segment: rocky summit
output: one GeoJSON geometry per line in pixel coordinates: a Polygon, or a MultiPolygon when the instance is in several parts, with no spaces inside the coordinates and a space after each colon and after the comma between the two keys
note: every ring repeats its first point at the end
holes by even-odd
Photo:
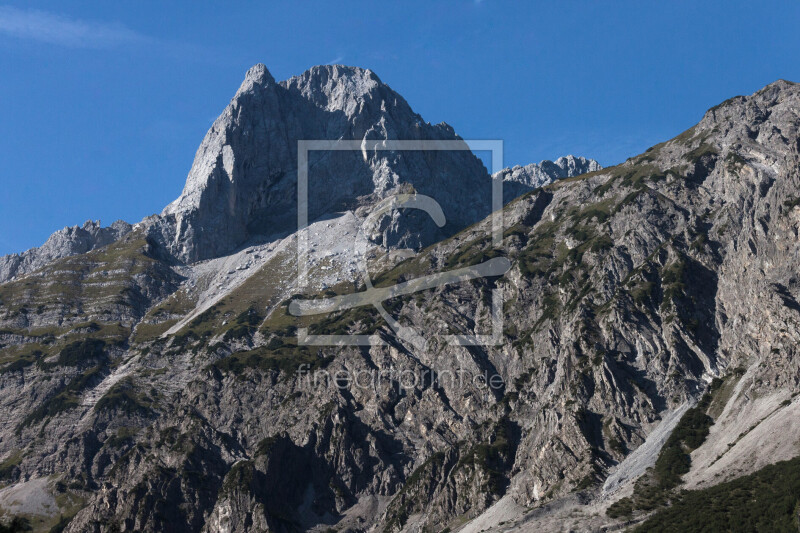
{"type": "Polygon", "coordinates": [[[253,532],[414,532],[676,530],[700,508],[720,531],[751,523],[766,531],[796,524],[800,415],[800,278],[800,85],[780,80],[749,96],[737,96],[707,111],[696,126],[612,168],[572,156],[502,171],[494,176],[518,195],[503,207],[501,243],[492,238],[491,175],[469,150],[401,152],[375,149],[384,140],[461,140],[450,126],[428,124],[370,70],[339,66],[318,67],[279,83],[257,64],[205,136],[179,199],[141,223],[64,229],[40,248],[0,260],[0,507],[38,531],[253,532]],[[309,228],[297,233],[297,140],[360,141],[363,149],[309,154],[309,228]],[[447,221],[440,226],[410,209],[383,209],[398,196],[436,198],[447,221]],[[306,280],[298,276],[298,242],[307,242],[306,280]],[[448,284],[419,283],[455,270],[448,284]],[[322,314],[295,312],[322,300],[322,314]],[[383,306],[360,305],[380,293],[383,306]]]}
{"type": "MultiPolygon", "coordinates": [[[[165,209],[156,225],[167,224],[161,242],[183,261],[196,261],[226,254],[252,239],[287,235],[297,230],[298,140],[360,140],[359,151],[311,151],[308,156],[308,208],[311,219],[374,204],[377,199],[408,191],[442,198],[450,233],[489,215],[491,190],[485,166],[468,150],[435,152],[380,151],[380,143],[389,139],[460,141],[451,126],[426,124],[403,99],[369,70],[335,65],[314,67],[302,75],[277,83],[261,63],[249,70],[241,87],[201,143],[182,195],[165,209]]],[[[389,225],[383,235],[387,246],[420,247],[446,237],[447,233],[426,231],[427,219],[422,226],[413,216],[389,225]]]]}
{"type": "Polygon", "coordinates": [[[504,180],[504,199],[506,203],[524,193],[528,189],[542,187],[549,184],[558,179],[576,176],[587,173],[596,171],[602,168],[598,161],[569,155],[558,158],[556,161],[544,160],[538,164],[534,163],[523,166],[518,165],[511,168],[506,168],[494,174],[492,178],[504,180]]]}

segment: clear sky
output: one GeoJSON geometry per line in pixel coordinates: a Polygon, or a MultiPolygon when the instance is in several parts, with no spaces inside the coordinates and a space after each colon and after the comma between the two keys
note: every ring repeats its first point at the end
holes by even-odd
{"type": "Polygon", "coordinates": [[[506,149],[505,165],[533,163],[571,153],[595,158],[605,165],[615,164],[696,124],[706,109],[733,95],[750,93],[779,78],[800,81],[800,2],[793,1],[485,1],[309,2],[207,2],[101,1],[0,2],[0,254],[16,252],[41,244],[53,230],[90,219],[136,221],[163,208],[180,193],[196,149],[209,126],[231,98],[249,67],[262,61],[279,81],[317,64],[338,63],[371,68],[429,122],[447,121],[463,138],[503,138],[506,149]]]}

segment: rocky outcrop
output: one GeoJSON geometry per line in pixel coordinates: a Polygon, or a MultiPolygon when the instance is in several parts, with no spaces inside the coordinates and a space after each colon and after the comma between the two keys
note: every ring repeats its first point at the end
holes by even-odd
{"type": "Polygon", "coordinates": [[[57,259],[86,252],[109,244],[117,240],[131,231],[132,226],[124,221],[117,221],[107,227],[102,227],[99,221],[86,221],[83,226],[66,227],[56,232],[40,247],[31,249],[19,254],[13,254],[0,257],[0,283],[34,271],[57,259]]]}
{"type": "MultiPolygon", "coordinates": [[[[481,162],[470,151],[380,151],[382,140],[457,141],[461,139],[448,124],[430,125],[411,109],[405,100],[377,77],[372,71],[339,65],[315,67],[286,81],[276,82],[263,64],[251,68],[234,98],[206,135],[197,153],[182,195],[164,210],[162,218],[153,222],[166,245],[178,256],[189,262],[222,255],[252,238],[288,234],[297,228],[297,141],[302,140],[355,140],[361,143],[358,151],[313,151],[309,153],[308,196],[309,220],[336,211],[366,209],[391,194],[414,192],[431,196],[441,203],[448,224],[437,231],[424,216],[411,212],[402,217],[387,217],[382,237],[383,245],[417,248],[448,236],[491,213],[491,188],[489,176],[481,162]]],[[[570,156],[510,170],[508,199],[550,181],[599,168],[595,161],[570,156]]]]}
{"type": "Polygon", "coordinates": [[[502,179],[506,182],[519,183],[531,188],[538,188],[553,182],[558,179],[572,177],[591,172],[601,170],[602,166],[595,160],[569,155],[558,158],[556,161],[544,160],[538,164],[533,163],[523,166],[519,165],[504,169],[495,174],[494,177],[502,179]]]}
{"type": "Polygon", "coordinates": [[[539,164],[533,163],[523,166],[519,165],[501,170],[492,176],[496,179],[502,179],[504,183],[504,202],[505,204],[529,190],[547,185],[558,179],[573,177],[603,169],[596,160],[568,155],[559,158],[555,161],[543,160],[539,164]]]}

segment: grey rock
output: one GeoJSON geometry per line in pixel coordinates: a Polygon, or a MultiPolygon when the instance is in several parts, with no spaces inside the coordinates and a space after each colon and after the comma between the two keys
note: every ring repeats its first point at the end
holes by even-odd
{"type": "Polygon", "coordinates": [[[601,170],[602,166],[596,160],[568,155],[559,158],[555,161],[543,160],[539,164],[533,163],[523,166],[519,165],[503,169],[492,176],[496,179],[502,179],[504,183],[504,203],[507,203],[517,197],[531,189],[545,186],[559,179],[574,177],[587,173],[601,170]]]}
{"type": "Polygon", "coordinates": [[[518,165],[510,168],[506,168],[496,173],[493,177],[502,179],[507,182],[520,183],[531,188],[538,188],[553,182],[558,179],[572,177],[591,172],[599,171],[603,168],[596,160],[568,155],[559,158],[555,161],[544,160],[538,164],[533,163],[523,166],[518,165]]]}
{"type": "MultiPolygon", "coordinates": [[[[442,205],[448,224],[439,230],[421,214],[412,211],[387,215],[378,239],[383,246],[420,248],[448,236],[490,213],[490,179],[483,164],[469,151],[419,152],[386,152],[374,148],[387,139],[456,141],[460,139],[448,124],[430,125],[414,112],[405,101],[370,70],[338,65],[316,67],[286,81],[277,83],[262,63],[251,68],[233,99],[209,130],[197,152],[181,196],[156,215],[142,221],[147,232],[176,258],[189,263],[222,255],[254,239],[291,233],[297,225],[297,140],[362,140],[364,149],[354,152],[310,152],[309,220],[341,210],[360,210],[363,215],[380,200],[394,194],[414,192],[431,196],[442,205]]],[[[58,231],[40,248],[0,258],[0,282],[32,271],[58,258],[81,253],[112,243],[130,230],[130,225],[120,221],[105,229],[94,223],[58,231]]],[[[556,160],[506,169],[497,174],[505,181],[504,203],[535,187],[601,168],[595,161],[569,155],[556,160]]]]}
{"type": "Polygon", "coordinates": [[[0,283],[32,272],[57,259],[86,252],[109,244],[117,240],[131,231],[132,225],[120,220],[107,227],[102,227],[99,221],[85,221],[83,226],[66,227],[52,234],[42,246],[28,250],[20,254],[13,254],[0,257],[0,283]]]}
{"type": "Polygon", "coordinates": [[[419,247],[433,242],[489,214],[491,185],[485,167],[470,151],[422,152],[385,152],[373,148],[385,139],[426,140],[459,140],[452,128],[446,124],[432,125],[413,112],[405,100],[369,70],[335,65],[315,67],[297,77],[277,83],[262,64],[254,66],[233,99],[213,125],[198,150],[182,195],[165,209],[161,220],[155,221],[157,235],[176,256],[190,262],[222,255],[254,237],[290,233],[297,228],[297,140],[362,140],[363,150],[351,152],[310,152],[309,157],[309,211],[310,221],[328,213],[368,206],[389,195],[413,190],[440,200],[449,224],[445,230],[427,234],[431,224],[415,214],[390,224],[385,233],[386,244],[419,247]]]}

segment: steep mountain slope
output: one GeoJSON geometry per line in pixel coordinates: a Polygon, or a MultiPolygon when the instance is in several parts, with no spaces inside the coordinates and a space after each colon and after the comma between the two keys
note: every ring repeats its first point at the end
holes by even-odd
{"type": "MultiPolygon", "coordinates": [[[[309,215],[312,220],[323,214],[357,208],[408,188],[429,195],[452,189],[444,206],[452,232],[489,214],[490,187],[486,169],[470,151],[414,152],[389,152],[375,149],[385,139],[434,140],[459,140],[452,129],[444,124],[431,126],[414,113],[402,97],[380,81],[372,71],[342,66],[319,66],[284,82],[276,83],[263,64],[252,67],[236,95],[208,133],[198,151],[181,197],[164,210],[162,222],[168,222],[164,244],[180,258],[191,261],[215,257],[230,251],[252,237],[290,234],[297,229],[297,140],[362,140],[361,151],[313,151],[309,153],[309,215]]],[[[416,236],[425,228],[411,217],[385,237],[391,246],[400,242],[414,247],[444,237],[444,233],[416,236]]]]}
{"type": "MultiPolygon", "coordinates": [[[[593,529],[643,518],[668,504],[680,486],[706,486],[800,454],[797,434],[800,315],[797,257],[800,243],[800,86],[781,80],[748,97],[738,97],[709,110],[697,126],[621,165],[553,182],[506,205],[502,247],[492,247],[490,218],[420,251],[369,247],[367,257],[376,288],[505,256],[512,264],[507,274],[433,288],[384,302],[390,316],[428,339],[425,348],[408,342],[371,306],[299,318],[288,313],[291,301],[365,290],[352,254],[361,222],[359,210],[319,221],[311,229],[311,283],[305,288],[296,282],[296,235],[269,237],[236,253],[185,266],[174,259],[226,253],[198,227],[217,228],[228,238],[252,238],[222,210],[203,207],[205,189],[241,207],[238,186],[202,185],[225,182],[224,142],[219,147],[222,169],[209,171],[160,217],[148,221],[109,247],[54,262],[38,273],[0,286],[1,397],[0,496],[23,489],[72,503],[68,531],[440,531],[593,529]],[[298,327],[312,334],[370,334],[384,343],[370,346],[298,346],[298,327]],[[449,344],[442,334],[483,335],[493,331],[493,290],[500,296],[501,342],[486,347],[449,344]],[[170,216],[182,230],[168,234],[170,216]]],[[[336,90],[333,104],[300,78],[280,86],[308,96],[315,109],[361,106],[336,90]]],[[[258,68],[247,77],[272,84],[258,68]]]]}

